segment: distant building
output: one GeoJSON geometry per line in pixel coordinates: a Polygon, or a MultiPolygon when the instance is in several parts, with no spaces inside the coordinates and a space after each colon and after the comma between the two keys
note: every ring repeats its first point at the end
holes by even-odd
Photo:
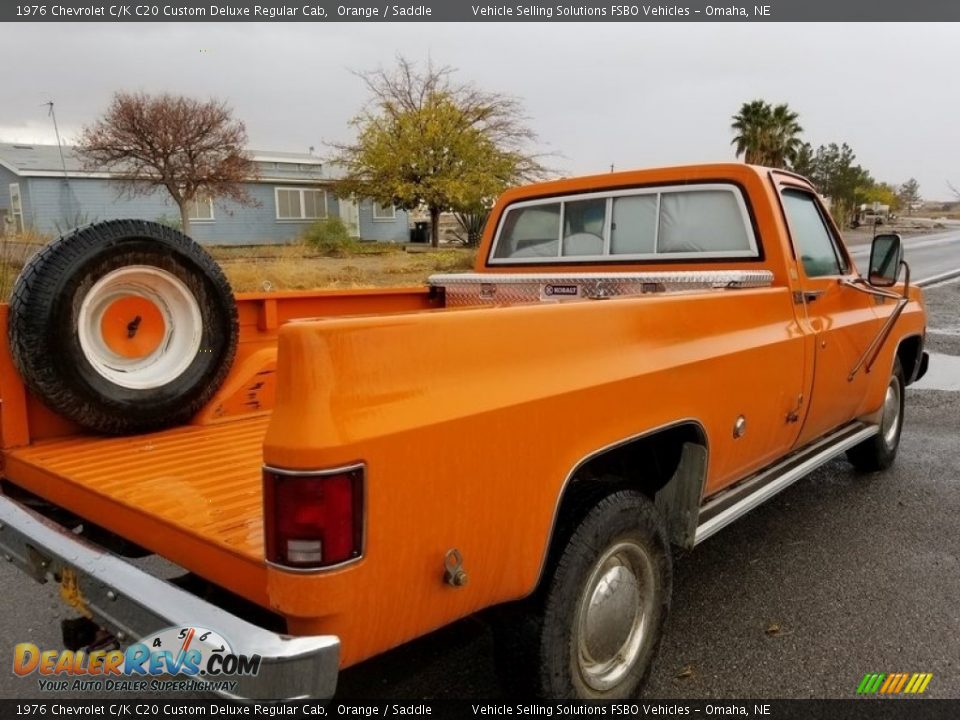
{"type": "MultiPolygon", "coordinates": [[[[199,199],[190,209],[192,236],[204,244],[241,244],[290,242],[315,220],[339,215],[355,237],[370,241],[405,242],[409,239],[407,212],[365,200],[357,202],[337,198],[329,188],[335,177],[321,160],[309,154],[250,151],[260,176],[245,185],[249,195],[259,202],[256,207],[245,207],[224,199],[199,199]]],[[[151,195],[129,198],[120,194],[116,174],[84,170],[73,147],[64,147],[63,162],[57,145],[0,143],[0,232],[17,232],[26,229],[49,235],[58,234],[77,225],[116,218],[135,218],[179,223],[180,211],[162,187],[151,195]]]]}

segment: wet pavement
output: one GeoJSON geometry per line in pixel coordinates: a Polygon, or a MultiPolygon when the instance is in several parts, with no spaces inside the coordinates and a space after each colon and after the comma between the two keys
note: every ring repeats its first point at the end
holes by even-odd
{"type": "MultiPolygon", "coordinates": [[[[925,382],[908,390],[905,427],[899,459],[887,473],[857,475],[844,460],[837,460],[799,482],[676,561],[673,606],[660,655],[646,692],[649,698],[850,697],[866,672],[933,672],[925,697],[960,698],[960,537],[960,386],[960,282],[927,290],[930,325],[928,348],[935,354],[925,382]]],[[[468,619],[342,673],[339,695],[354,698],[495,698],[501,695],[494,668],[491,632],[483,619],[468,619]]],[[[7,565],[0,566],[3,603],[0,615],[0,667],[10,668],[13,644],[29,640],[45,648],[60,648],[58,620],[68,616],[51,586],[39,586],[7,565]]],[[[37,681],[17,679],[8,671],[0,671],[0,698],[37,697],[37,681]]]]}
{"type": "MultiPolygon", "coordinates": [[[[960,268],[960,227],[953,227],[927,234],[909,236],[904,238],[904,256],[910,265],[912,282],[916,282],[952,271],[960,268]]],[[[850,251],[859,270],[865,273],[869,260],[870,244],[854,246],[850,251]]]]}

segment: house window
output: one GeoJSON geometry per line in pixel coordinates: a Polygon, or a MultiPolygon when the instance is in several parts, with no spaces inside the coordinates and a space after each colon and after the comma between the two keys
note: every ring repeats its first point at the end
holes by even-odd
{"type": "Polygon", "coordinates": [[[373,201],[373,220],[382,221],[394,220],[396,217],[396,208],[391,205],[383,205],[373,201]]]}
{"type": "Polygon", "coordinates": [[[12,219],[15,232],[19,233],[23,231],[23,219],[22,202],[19,183],[12,183],[9,187],[10,197],[11,203],[10,203],[12,219]]]}
{"type": "Polygon", "coordinates": [[[327,217],[327,204],[326,191],[306,188],[275,188],[276,210],[276,216],[278,220],[288,220],[292,221],[322,219],[327,217]]]}
{"type": "Polygon", "coordinates": [[[197,197],[187,202],[188,216],[191,221],[205,222],[210,222],[214,221],[213,199],[209,197],[197,197]]]}

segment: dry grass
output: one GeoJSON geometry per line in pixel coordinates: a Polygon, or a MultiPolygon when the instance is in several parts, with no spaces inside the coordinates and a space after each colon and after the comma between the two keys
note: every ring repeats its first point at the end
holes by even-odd
{"type": "MultiPolygon", "coordinates": [[[[475,251],[459,248],[435,250],[429,249],[407,252],[403,245],[379,243],[362,243],[347,257],[323,257],[304,245],[269,245],[238,247],[211,247],[207,249],[223,268],[235,292],[378,287],[422,285],[428,276],[435,273],[468,271],[473,267],[475,251]]],[[[0,238],[0,302],[8,299],[15,280],[25,262],[50,238],[37,234],[26,233],[0,238]]]]}
{"type": "Polygon", "coordinates": [[[39,249],[49,241],[50,237],[31,231],[26,231],[18,234],[0,237],[0,301],[6,301],[11,293],[15,280],[23,266],[39,249]]]}
{"type": "Polygon", "coordinates": [[[376,287],[422,285],[431,273],[462,272],[472,268],[475,255],[473,251],[462,249],[447,249],[424,252],[404,252],[402,247],[394,247],[382,252],[363,252],[344,258],[318,257],[298,246],[288,246],[267,256],[258,256],[254,259],[240,257],[220,258],[220,263],[236,292],[307,289],[376,287]]]}

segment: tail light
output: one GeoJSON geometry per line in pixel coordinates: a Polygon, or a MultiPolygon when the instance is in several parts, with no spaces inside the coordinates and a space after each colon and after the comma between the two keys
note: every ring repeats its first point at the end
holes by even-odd
{"type": "Polygon", "coordinates": [[[343,563],[361,556],[363,539],[364,465],[357,465],[322,471],[295,471],[265,467],[263,473],[264,519],[266,558],[271,563],[296,569],[319,569],[343,563]]]}

